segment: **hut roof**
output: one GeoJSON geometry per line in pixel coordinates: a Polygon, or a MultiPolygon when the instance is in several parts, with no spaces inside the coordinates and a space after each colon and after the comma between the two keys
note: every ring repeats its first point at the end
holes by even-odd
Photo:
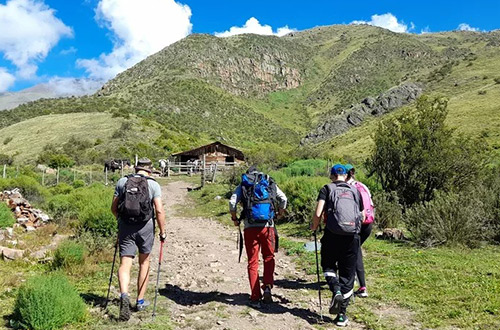
{"type": "Polygon", "coordinates": [[[225,145],[218,141],[217,141],[210,144],[206,145],[190,150],[173,154],[172,156],[198,156],[209,153],[220,152],[236,158],[240,160],[244,160],[244,156],[243,152],[235,148],[225,145]]]}

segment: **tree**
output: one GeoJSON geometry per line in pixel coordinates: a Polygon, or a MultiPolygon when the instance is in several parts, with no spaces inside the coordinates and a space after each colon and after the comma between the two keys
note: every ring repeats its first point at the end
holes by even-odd
{"type": "Polygon", "coordinates": [[[375,147],[367,165],[376,176],[385,191],[396,191],[403,206],[407,207],[419,202],[432,200],[436,190],[442,189],[446,191],[458,189],[466,184],[470,184],[478,176],[483,165],[483,159],[485,144],[481,141],[454,134],[454,130],[445,125],[445,120],[448,113],[447,106],[447,98],[437,98],[421,97],[417,102],[417,111],[407,110],[395,118],[386,119],[380,123],[374,137],[375,147]]]}

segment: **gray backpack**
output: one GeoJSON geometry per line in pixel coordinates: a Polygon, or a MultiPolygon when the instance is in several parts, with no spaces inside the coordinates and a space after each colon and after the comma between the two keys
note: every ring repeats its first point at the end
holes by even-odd
{"type": "Polygon", "coordinates": [[[338,184],[332,183],[327,185],[329,193],[329,196],[325,206],[327,213],[326,227],[333,233],[340,235],[350,235],[359,234],[362,220],[362,214],[359,210],[360,205],[359,194],[355,187],[351,186],[346,183],[340,183],[338,184]]]}

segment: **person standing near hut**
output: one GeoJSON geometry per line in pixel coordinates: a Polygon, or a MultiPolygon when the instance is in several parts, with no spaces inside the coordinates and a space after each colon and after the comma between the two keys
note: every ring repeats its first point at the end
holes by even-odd
{"type": "Polygon", "coordinates": [[[242,182],[236,189],[230,199],[229,206],[232,220],[235,226],[240,226],[240,220],[244,220],[244,239],[248,260],[248,274],[251,291],[251,295],[249,305],[255,308],[260,308],[261,298],[266,303],[272,303],[272,296],[271,292],[274,282],[275,256],[275,250],[277,238],[274,220],[275,214],[275,205],[278,204],[278,217],[282,216],[287,205],[287,199],[285,195],[276,184],[272,178],[258,171],[256,167],[252,165],[242,177],[242,182]],[[262,294],[259,279],[259,250],[262,250],[264,266],[262,294]],[[237,217],[237,206],[240,201],[244,207],[239,221],[237,217]]]}

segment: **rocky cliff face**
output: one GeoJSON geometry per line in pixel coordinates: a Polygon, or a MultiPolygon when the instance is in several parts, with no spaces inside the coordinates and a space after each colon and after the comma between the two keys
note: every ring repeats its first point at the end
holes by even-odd
{"type": "Polygon", "coordinates": [[[379,116],[388,113],[417,99],[423,93],[423,87],[419,84],[408,82],[390,89],[376,98],[370,97],[365,98],[361,103],[352,105],[351,107],[343,111],[338,115],[329,118],[325,120],[313,131],[301,140],[302,145],[309,143],[318,143],[346,132],[351,128],[360,125],[366,119],[373,116],[379,116]]]}

